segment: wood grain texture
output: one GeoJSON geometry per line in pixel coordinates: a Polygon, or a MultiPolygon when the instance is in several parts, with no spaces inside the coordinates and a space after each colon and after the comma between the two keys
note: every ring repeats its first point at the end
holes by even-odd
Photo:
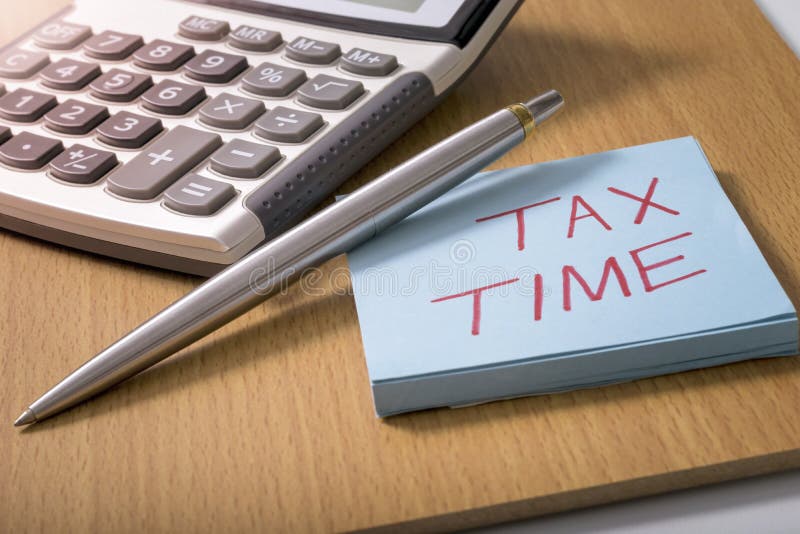
{"type": "MultiPolygon", "coordinates": [[[[457,528],[545,513],[781,469],[800,465],[800,360],[789,358],[744,363],[580,392],[507,401],[458,410],[443,409],[379,420],[374,417],[353,299],[340,291],[346,264],[340,257],[324,267],[337,281],[323,283],[324,295],[309,295],[295,287],[179,355],[93,401],[21,433],[10,422],[27,403],[91,355],[199,283],[198,279],[117,262],[0,232],[0,532],[281,532],[315,532],[404,526],[420,530],[457,528]]],[[[346,193],[432,143],[504,105],[551,87],[562,90],[569,110],[544,128],[539,137],[498,161],[497,168],[578,155],[692,134],[699,139],[725,188],[796,306],[800,304],[800,197],[797,182],[800,157],[800,64],[751,1],[528,0],[484,60],[443,104],[345,186],[346,193]]],[[[7,40],[61,4],[63,0],[30,0],[0,20],[0,39],[7,40]]]]}

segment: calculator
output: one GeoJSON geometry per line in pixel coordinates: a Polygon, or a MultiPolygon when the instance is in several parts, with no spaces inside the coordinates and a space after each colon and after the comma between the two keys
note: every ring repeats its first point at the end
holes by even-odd
{"type": "Polygon", "coordinates": [[[344,181],[432,109],[481,57],[519,6],[518,0],[124,0],[79,0],[0,50],[0,227],[62,245],[138,263],[205,276],[212,275],[298,223],[344,181]]]}

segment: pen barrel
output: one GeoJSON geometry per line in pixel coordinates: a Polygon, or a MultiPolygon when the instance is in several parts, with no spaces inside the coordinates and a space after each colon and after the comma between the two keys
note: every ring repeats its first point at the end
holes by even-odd
{"type": "Polygon", "coordinates": [[[203,284],[100,353],[62,381],[29,407],[39,421],[78,403],[140,372],[201,338],[247,311],[288,285],[305,271],[364,242],[380,231],[406,217],[487,166],[525,138],[525,132],[518,116],[504,108],[426,150],[263,246],[203,284]]]}

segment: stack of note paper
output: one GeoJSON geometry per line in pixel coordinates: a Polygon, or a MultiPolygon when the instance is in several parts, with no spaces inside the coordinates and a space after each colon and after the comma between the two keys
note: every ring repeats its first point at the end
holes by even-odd
{"type": "Polygon", "coordinates": [[[379,416],[438,406],[454,406],[511,397],[590,387],[760,357],[795,354],[799,341],[795,310],[720,185],[697,140],[688,137],[570,159],[480,174],[348,255],[352,281],[376,409],[379,416]]]}

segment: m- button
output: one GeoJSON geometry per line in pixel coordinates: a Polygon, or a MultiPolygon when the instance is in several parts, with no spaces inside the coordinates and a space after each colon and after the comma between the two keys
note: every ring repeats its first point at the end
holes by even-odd
{"type": "Polygon", "coordinates": [[[371,76],[383,76],[389,74],[397,68],[398,65],[396,56],[385,54],[380,54],[362,49],[354,48],[341,58],[341,67],[345,70],[357,74],[371,76]]]}
{"type": "Polygon", "coordinates": [[[338,44],[320,41],[303,37],[298,37],[286,46],[286,56],[291,59],[302,62],[314,64],[327,64],[332,62],[340,56],[341,50],[338,44]]]}

